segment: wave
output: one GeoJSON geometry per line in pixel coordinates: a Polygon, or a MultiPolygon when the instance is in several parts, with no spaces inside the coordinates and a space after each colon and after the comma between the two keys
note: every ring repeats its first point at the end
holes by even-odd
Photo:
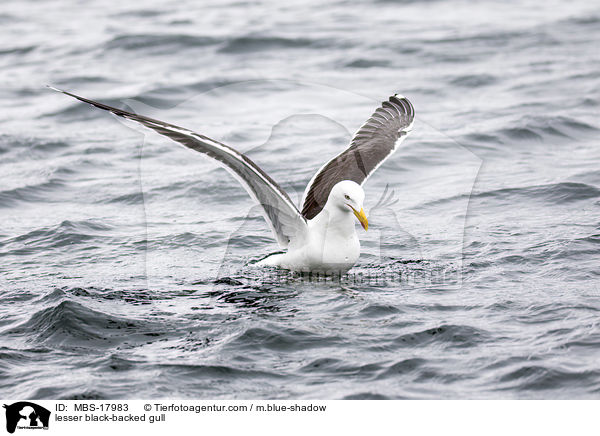
{"type": "Polygon", "coordinates": [[[51,348],[41,347],[18,349],[18,350],[7,347],[0,347],[0,367],[5,368],[12,366],[22,367],[26,366],[29,362],[39,360],[41,355],[54,352],[51,348]]]}
{"type": "Polygon", "coordinates": [[[142,18],[147,18],[156,17],[164,14],[165,12],[158,9],[137,9],[135,10],[120,11],[112,14],[114,18],[124,17],[129,18],[139,17],[142,18]]]}
{"type": "Polygon", "coordinates": [[[151,196],[147,193],[145,194],[138,190],[138,191],[125,194],[118,195],[116,196],[112,196],[104,200],[103,202],[108,204],[112,203],[116,203],[130,205],[140,205],[145,203],[143,202],[151,196]]]}
{"type": "Polygon", "coordinates": [[[344,67],[353,68],[368,68],[385,67],[389,67],[391,63],[389,60],[383,59],[369,59],[359,58],[352,61],[345,63],[344,67]]]}
{"type": "Polygon", "coordinates": [[[468,194],[462,194],[424,203],[419,207],[427,207],[451,202],[468,198],[473,202],[478,202],[478,200],[491,201],[498,205],[510,204],[524,201],[551,204],[568,204],[600,197],[600,189],[590,184],[570,182],[563,182],[550,184],[498,189],[468,194]]]}
{"type": "Polygon", "coordinates": [[[245,54],[251,52],[297,48],[320,47],[327,44],[323,41],[319,42],[306,38],[291,38],[272,36],[244,36],[231,39],[224,44],[218,51],[222,53],[235,54],[245,54]]]}
{"type": "Polygon", "coordinates": [[[0,13],[0,23],[11,23],[18,22],[18,18],[13,15],[6,13],[2,12],[4,13],[0,13]]]}
{"type": "Polygon", "coordinates": [[[0,192],[0,208],[6,207],[4,208],[12,207],[19,202],[27,202],[31,203],[46,202],[51,198],[50,194],[64,188],[65,184],[64,179],[55,177],[44,182],[27,186],[1,191],[0,192]]]}
{"type": "Polygon", "coordinates": [[[12,245],[16,246],[2,254],[6,255],[10,254],[14,255],[27,254],[81,244],[97,239],[109,238],[108,233],[114,228],[100,221],[91,220],[73,221],[66,220],[55,226],[33,230],[29,232],[3,241],[4,247],[11,248],[12,245]]]}
{"type": "Polygon", "coordinates": [[[9,153],[7,152],[27,150],[29,152],[50,153],[70,147],[68,143],[64,141],[52,140],[34,137],[23,137],[4,134],[0,134],[0,154],[9,153]]]}
{"type": "Polygon", "coordinates": [[[124,50],[129,51],[150,50],[156,53],[167,53],[172,50],[195,49],[200,47],[219,46],[218,51],[222,53],[235,54],[242,54],[250,52],[296,48],[319,47],[326,43],[305,38],[291,38],[275,36],[247,36],[235,37],[227,40],[211,37],[186,34],[129,34],[114,37],[103,45],[103,50],[124,50]]]}
{"type": "Polygon", "coordinates": [[[382,317],[393,316],[404,312],[396,306],[391,305],[377,304],[371,304],[361,310],[360,313],[361,315],[371,319],[382,317]]]}
{"type": "Polygon", "coordinates": [[[549,303],[543,304],[532,305],[528,307],[520,314],[513,314],[514,318],[520,323],[525,324],[543,324],[565,318],[574,313],[584,314],[587,313],[588,315],[597,316],[600,309],[592,306],[587,305],[575,304],[571,305],[562,303],[549,303]]]}
{"type": "Polygon", "coordinates": [[[6,336],[22,336],[35,337],[36,342],[54,345],[85,345],[89,347],[106,347],[114,345],[114,341],[110,341],[103,335],[109,333],[111,324],[116,329],[126,329],[129,324],[125,322],[90,309],[78,303],[67,301],[63,301],[57,305],[41,310],[33,314],[30,319],[20,325],[3,332],[6,336]]]}
{"type": "Polygon", "coordinates": [[[465,135],[461,138],[461,142],[472,145],[478,148],[496,148],[495,146],[504,143],[495,131],[495,133],[487,133],[477,132],[465,135]]]}
{"type": "Polygon", "coordinates": [[[506,30],[498,30],[494,31],[474,32],[470,34],[466,34],[447,36],[428,40],[424,40],[421,42],[428,44],[450,44],[454,45],[459,44],[466,43],[470,44],[474,42],[482,42],[486,44],[490,44],[497,48],[502,43],[504,43],[510,39],[517,38],[528,35],[526,32],[506,30]]]}
{"type": "Polygon", "coordinates": [[[560,204],[564,204],[600,197],[600,190],[594,186],[582,183],[566,182],[561,183],[513,188],[506,188],[474,194],[470,198],[492,198],[500,200],[509,200],[514,201],[522,199],[526,199],[530,201],[539,201],[547,203],[560,204]]]}
{"type": "Polygon", "coordinates": [[[274,351],[281,351],[304,350],[331,346],[342,343],[342,339],[337,336],[325,336],[304,330],[290,328],[282,329],[273,325],[271,328],[265,328],[255,327],[247,329],[228,343],[227,346],[236,349],[266,349],[274,351]]]}
{"type": "Polygon", "coordinates": [[[114,50],[116,49],[130,51],[134,51],[143,49],[162,50],[175,50],[179,49],[203,47],[218,44],[219,40],[211,37],[185,34],[128,34],[115,36],[103,45],[103,50],[114,50]]]}
{"type": "Polygon", "coordinates": [[[507,386],[498,388],[498,390],[508,389],[511,390],[515,389],[520,391],[529,390],[539,390],[558,389],[567,387],[572,390],[577,387],[585,388],[591,385],[597,385],[600,378],[600,371],[596,370],[583,370],[579,371],[562,369],[527,363],[506,373],[499,378],[499,383],[507,386]]]}
{"type": "Polygon", "coordinates": [[[476,88],[485,86],[490,85],[496,83],[498,79],[494,76],[489,74],[471,74],[469,75],[465,75],[453,78],[449,83],[455,86],[467,88],[476,88]]]}
{"type": "MultiPolygon", "coordinates": [[[[103,400],[112,398],[106,394],[100,391],[97,391],[92,389],[88,389],[83,392],[79,393],[73,393],[67,392],[66,394],[62,394],[60,397],[55,394],[47,394],[42,390],[34,395],[33,399],[47,399],[59,399],[77,401],[82,401],[103,400]],[[43,396],[39,396],[43,392],[43,396]]],[[[127,394],[123,393],[124,394],[122,398],[126,398],[127,394]]]]}
{"type": "MultiPolygon", "coordinates": [[[[380,394],[378,394],[370,392],[360,392],[358,393],[350,394],[343,397],[342,399],[347,400],[385,400],[390,399],[390,397],[380,394]]],[[[391,1],[389,0],[378,0],[381,1],[391,1]]]]}
{"type": "Polygon", "coordinates": [[[579,134],[587,134],[597,132],[598,128],[585,122],[566,116],[529,116],[522,119],[517,126],[504,128],[494,132],[507,140],[528,141],[542,141],[543,139],[555,137],[568,138],[575,137],[579,134]]]}
{"type": "Polygon", "coordinates": [[[9,55],[23,55],[28,53],[34,50],[37,46],[32,45],[30,46],[25,46],[9,48],[4,49],[0,49],[0,56],[9,55]]]}
{"type": "Polygon", "coordinates": [[[597,26],[600,22],[600,15],[587,15],[582,16],[573,16],[559,21],[560,24],[570,24],[574,25],[578,31],[581,31],[581,26],[589,26],[591,30],[597,30],[597,26]]]}
{"type": "Polygon", "coordinates": [[[422,346],[434,343],[444,344],[449,347],[454,348],[462,348],[475,346],[488,340],[491,336],[487,331],[466,325],[443,325],[412,333],[404,334],[395,338],[392,342],[396,345],[402,347],[407,347],[422,346]]]}
{"type": "Polygon", "coordinates": [[[126,358],[122,356],[113,353],[107,356],[103,356],[89,363],[91,366],[95,367],[98,371],[102,371],[111,373],[118,372],[124,372],[136,369],[145,362],[139,359],[126,358]]]}
{"type": "Polygon", "coordinates": [[[7,337],[27,337],[29,341],[33,340],[37,343],[55,347],[81,347],[93,349],[103,349],[123,344],[147,343],[150,337],[156,340],[157,336],[167,336],[167,331],[156,331],[156,327],[148,322],[135,320],[111,315],[95,310],[73,301],[64,300],[55,305],[33,313],[29,319],[18,326],[12,327],[1,333],[7,337]]]}
{"type": "Polygon", "coordinates": [[[339,359],[329,358],[318,358],[303,366],[298,371],[304,374],[313,374],[334,375],[343,376],[348,379],[373,379],[376,375],[382,371],[383,367],[380,363],[355,364],[351,364],[339,359]]]}
{"type": "MultiPolygon", "coordinates": [[[[545,144],[549,142],[556,144],[562,144],[570,146],[569,142],[587,138],[599,131],[598,127],[583,121],[567,116],[526,116],[509,126],[491,131],[470,133],[463,136],[460,141],[476,149],[493,149],[497,151],[504,151],[503,145],[512,146],[523,143],[534,143],[545,144]]],[[[481,84],[470,83],[470,77],[477,81],[472,75],[464,79],[466,86],[471,87],[483,86],[490,83],[483,80],[481,84]]],[[[464,78],[457,78],[456,81],[460,82],[464,78]]],[[[459,82],[453,84],[460,86],[459,82]]]]}
{"type": "Polygon", "coordinates": [[[249,369],[242,369],[227,365],[193,364],[176,364],[163,364],[153,365],[153,367],[161,371],[167,379],[176,378],[182,378],[192,380],[203,379],[201,378],[219,379],[258,378],[279,378],[283,376],[274,372],[249,369]]]}
{"type": "Polygon", "coordinates": [[[71,87],[78,84],[82,85],[87,84],[95,85],[104,84],[117,84],[118,82],[116,79],[104,76],[92,74],[84,74],[82,75],[71,75],[65,78],[59,78],[53,79],[52,84],[59,87],[62,86],[71,87]]]}
{"type": "Polygon", "coordinates": [[[146,305],[150,304],[152,300],[161,300],[175,298],[179,295],[175,293],[161,294],[142,289],[123,290],[119,289],[88,287],[64,287],[59,290],[68,296],[89,298],[98,300],[115,301],[119,301],[131,305],[146,305]]]}
{"type": "Polygon", "coordinates": [[[422,358],[407,358],[394,363],[386,368],[378,374],[377,379],[385,379],[391,377],[395,377],[399,375],[404,375],[414,373],[418,371],[425,365],[427,361],[422,358]]]}

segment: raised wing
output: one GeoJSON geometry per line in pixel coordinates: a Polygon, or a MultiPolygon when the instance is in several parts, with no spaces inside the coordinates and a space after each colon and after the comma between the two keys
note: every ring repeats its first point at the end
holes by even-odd
{"type": "Polygon", "coordinates": [[[409,100],[399,95],[394,95],[382,104],[356,133],[347,149],[326,163],[313,177],[306,188],[303,198],[302,215],[307,219],[312,219],[322,210],[334,185],[343,180],[351,180],[362,185],[373,172],[393,153],[411,130],[414,119],[414,108],[409,100]]]}
{"type": "Polygon", "coordinates": [[[65,91],[50,87],[50,88],[107,111],[124,118],[135,121],[183,145],[188,148],[205,154],[216,160],[235,177],[240,181],[247,191],[263,208],[263,214],[281,247],[287,247],[290,242],[304,235],[307,227],[306,222],[288,196],[278,184],[245,155],[224,144],[184,128],[158,120],[142,116],[87,99],[65,91]]]}

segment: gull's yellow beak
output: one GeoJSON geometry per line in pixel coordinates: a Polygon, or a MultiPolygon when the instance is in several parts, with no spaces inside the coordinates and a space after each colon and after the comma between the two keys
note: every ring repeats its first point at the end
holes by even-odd
{"type": "Polygon", "coordinates": [[[368,221],[363,208],[361,208],[360,212],[357,212],[353,207],[352,209],[354,214],[360,222],[362,226],[365,230],[366,232],[368,229],[368,221]]]}

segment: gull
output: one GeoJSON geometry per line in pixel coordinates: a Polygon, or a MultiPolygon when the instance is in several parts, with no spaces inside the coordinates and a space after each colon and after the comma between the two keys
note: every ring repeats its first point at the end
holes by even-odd
{"type": "Polygon", "coordinates": [[[327,162],[317,171],[308,184],[302,198],[302,209],[298,209],[280,186],[247,156],[224,144],[192,131],[178,126],[113,107],[49,86],[52,89],[121,117],[137,122],[169,138],[190,149],[204,154],[216,160],[238,180],[248,193],[262,208],[262,213],[280,247],[288,251],[268,255],[253,265],[275,267],[294,271],[311,272],[345,273],[354,266],[360,256],[360,243],[355,228],[355,217],[365,230],[368,230],[368,220],[363,207],[365,196],[362,186],[378,167],[395,152],[412,129],[414,121],[414,109],[409,100],[397,93],[381,104],[356,133],[347,148],[327,162]]]}

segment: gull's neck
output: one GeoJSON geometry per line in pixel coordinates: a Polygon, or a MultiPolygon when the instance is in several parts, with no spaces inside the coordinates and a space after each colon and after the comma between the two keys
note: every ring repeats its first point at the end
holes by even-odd
{"type": "Polygon", "coordinates": [[[328,232],[336,232],[346,236],[350,236],[356,233],[355,226],[354,217],[350,210],[346,211],[333,204],[328,201],[322,210],[312,221],[313,224],[322,229],[328,232]]]}

